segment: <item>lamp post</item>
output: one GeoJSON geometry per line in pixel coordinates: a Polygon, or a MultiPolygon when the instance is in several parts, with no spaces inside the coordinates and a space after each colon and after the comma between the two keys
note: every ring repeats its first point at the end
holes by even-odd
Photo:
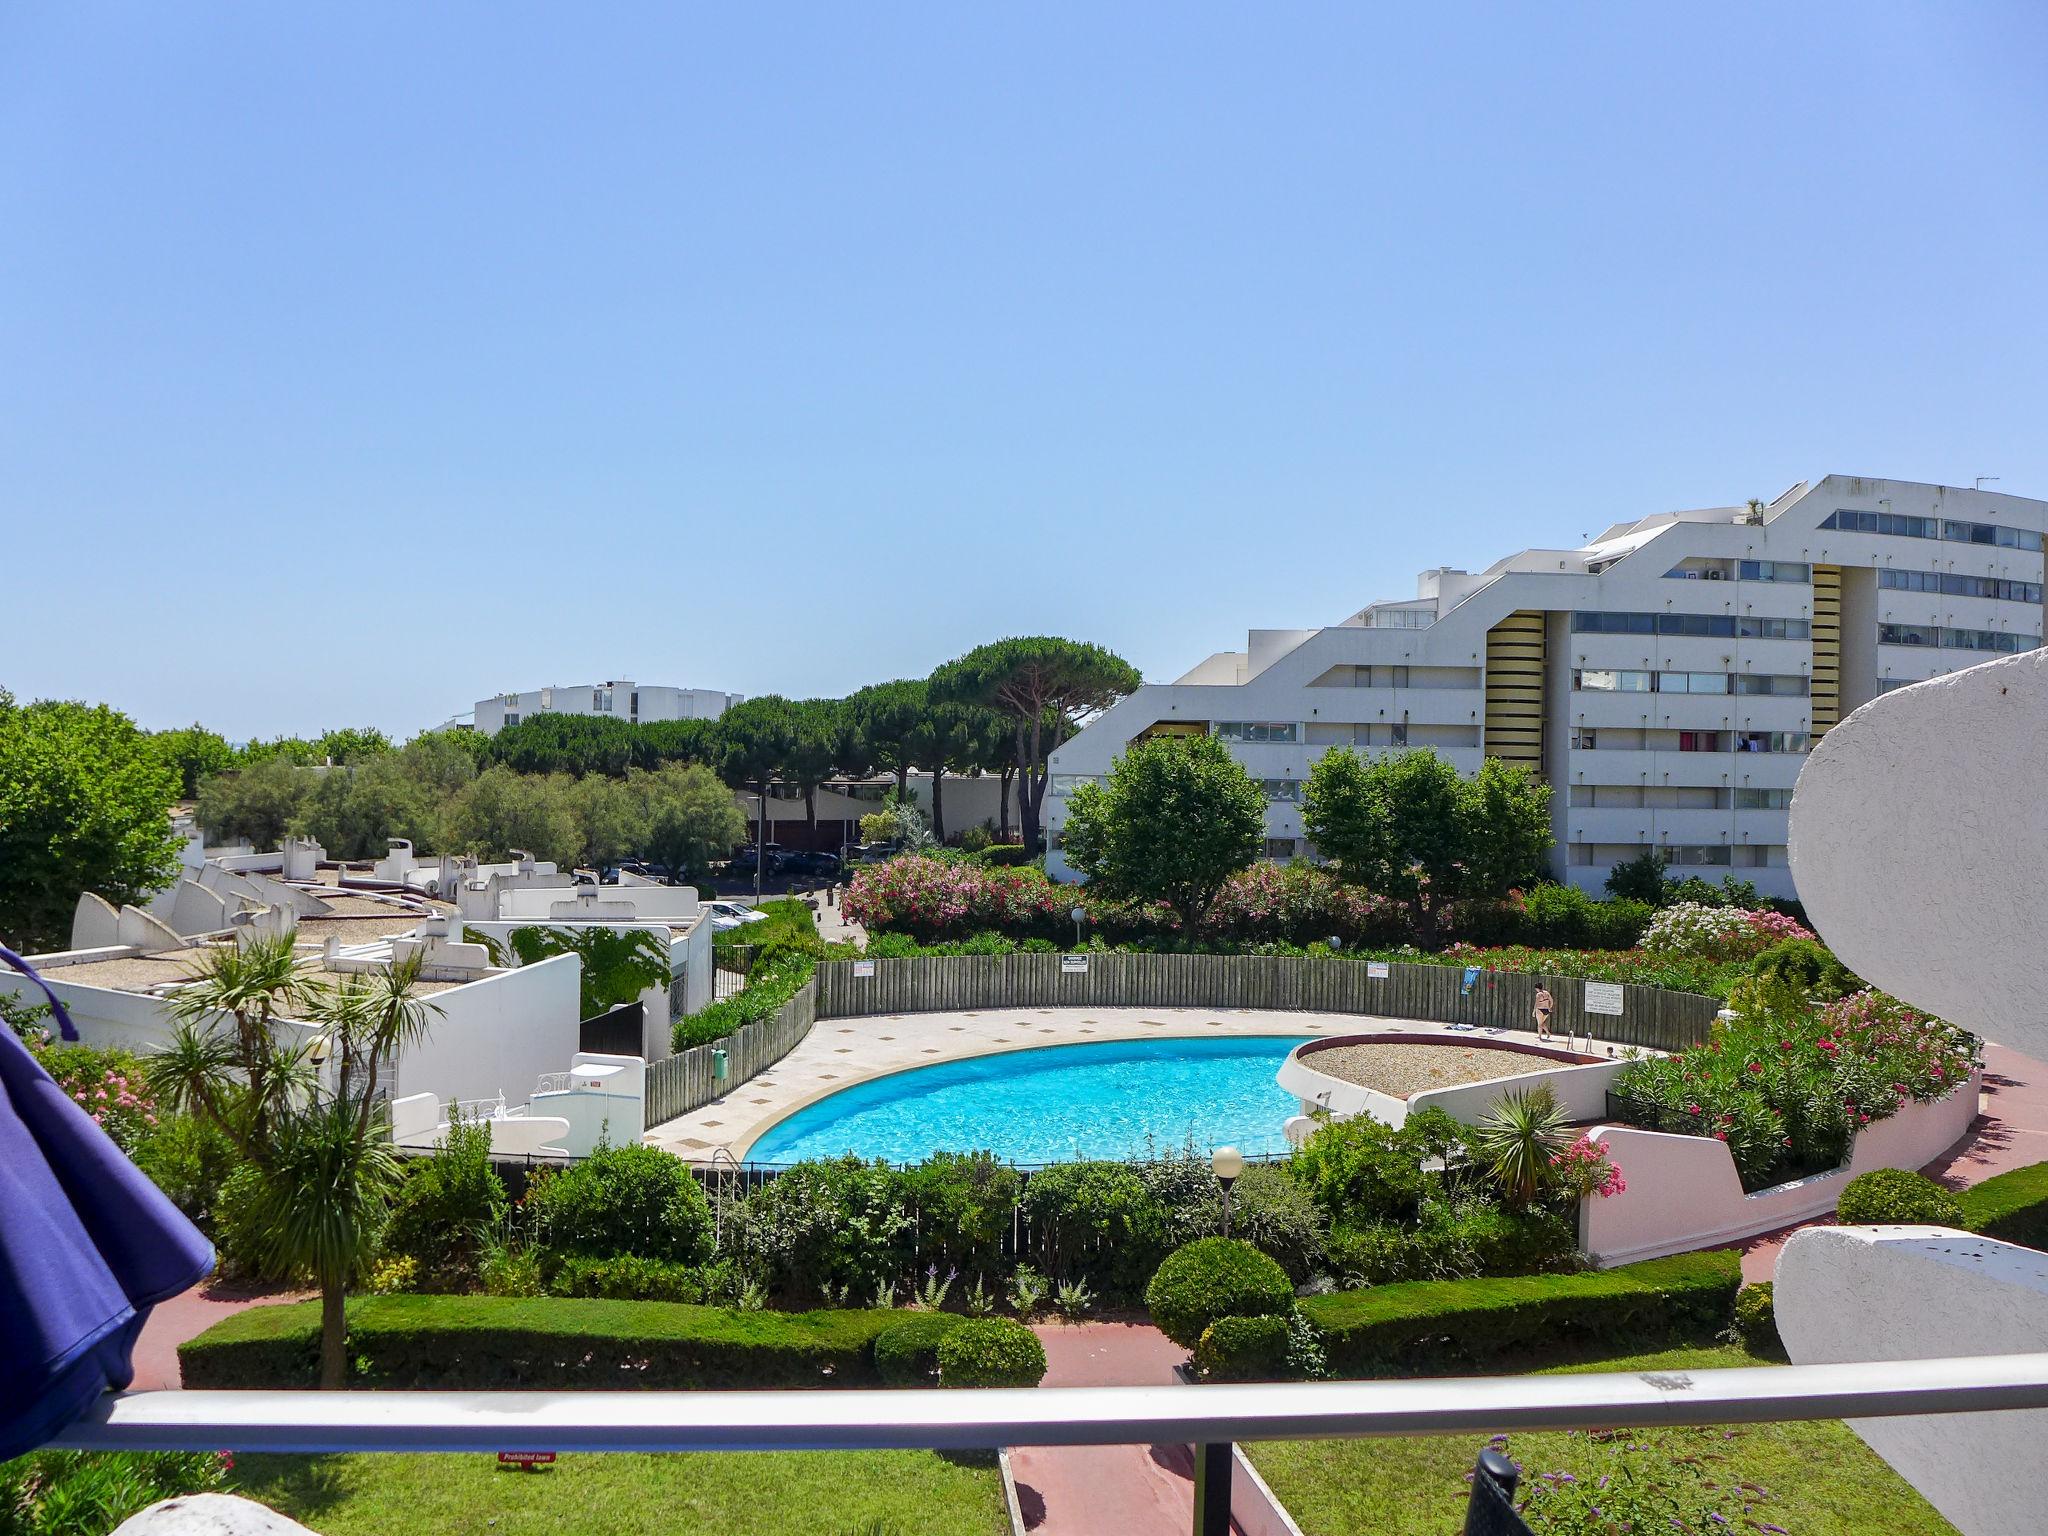
{"type": "Polygon", "coordinates": [[[1337,954],[1342,949],[1342,941],[1340,937],[1333,935],[1327,941],[1329,949],[1333,955],[1337,954]]]}
{"type": "Polygon", "coordinates": [[[1071,909],[1070,916],[1074,922],[1076,939],[1075,946],[1076,952],[1082,948],[1082,927],[1085,916],[1085,909],[1077,904],[1071,909]]]}
{"type": "Polygon", "coordinates": [[[1232,1146],[1223,1146],[1215,1149],[1212,1155],[1212,1169],[1220,1187],[1222,1204],[1222,1237],[1229,1238],[1231,1208],[1230,1201],[1232,1186],[1243,1170],[1244,1160],[1239,1150],[1232,1146]]]}

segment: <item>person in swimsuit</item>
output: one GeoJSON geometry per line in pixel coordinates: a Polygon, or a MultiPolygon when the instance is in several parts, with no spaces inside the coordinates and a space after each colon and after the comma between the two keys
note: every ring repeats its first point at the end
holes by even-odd
{"type": "Polygon", "coordinates": [[[1534,1016],[1539,1040],[1547,1041],[1551,1039],[1550,1026],[1555,1009],[1554,998],[1547,988],[1539,986],[1534,999],[1534,1016]]]}

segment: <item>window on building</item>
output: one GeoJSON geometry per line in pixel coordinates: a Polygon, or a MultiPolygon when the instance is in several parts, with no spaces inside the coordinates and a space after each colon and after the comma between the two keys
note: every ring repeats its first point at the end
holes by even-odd
{"type": "Polygon", "coordinates": [[[522,716],[517,712],[508,712],[504,718],[504,725],[509,728],[518,726],[521,722],[522,716]]]}
{"type": "Polygon", "coordinates": [[[1369,620],[1370,628],[1421,629],[1433,623],[1436,615],[1433,609],[1419,608],[1390,608],[1371,610],[1369,620]]]}
{"type": "Polygon", "coordinates": [[[1571,631],[1577,633],[1622,633],[1651,634],[1656,632],[1656,615],[1649,613],[1592,611],[1576,611],[1571,616],[1571,631]]]}
{"type": "Polygon", "coordinates": [[[1810,622],[1804,619],[1744,617],[1738,619],[1737,634],[1739,638],[1757,638],[1805,640],[1810,638],[1810,622]]]}
{"type": "Polygon", "coordinates": [[[1727,866],[1731,864],[1731,849],[1725,845],[1669,845],[1662,849],[1668,864],[1673,867],[1692,867],[1727,866]]]}
{"type": "Polygon", "coordinates": [[[1792,792],[1789,788],[1737,788],[1734,792],[1734,808],[1738,810],[1775,810],[1789,808],[1792,792]]]}
{"type": "Polygon", "coordinates": [[[1808,679],[1801,675],[1769,674],[1737,674],[1735,692],[1741,695],[1803,697],[1808,693],[1808,679]]]}
{"type": "Polygon", "coordinates": [[[551,687],[540,689],[540,708],[544,710],[553,709],[553,691],[551,687]]]}
{"type": "Polygon", "coordinates": [[[1406,722],[1397,722],[1390,725],[1391,745],[1398,747],[1406,747],[1408,743],[1408,726],[1406,722]]]}
{"type": "Polygon", "coordinates": [[[1569,746],[1570,750],[1597,750],[1599,746],[1598,741],[1598,733],[1594,728],[1579,727],[1573,729],[1570,734],[1569,746]]]}
{"type": "Polygon", "coordinates": [[[1738,563],[1739,576],[1744,580],[1775,582],[1811,583],[1811,566],[1807,563],[1758,560],[1743,560],[1738,563]]]}
{"type": "Polygon", "coordinates": [[[638,690],[633,690],[630,695],[630,701],[629,706],[630,716],[634,721],[638,720],[640,709],[640,696],[638,690]]]}
{"type": "Polygon", "coordinates": [[[1790,732],[1750,732],[1736,732],[1734,750],[1741,753],[1804,753],[1810,749],[1810,737],[1808,733],[1790,732]]]}
{"type": "Polygon", "coordinates": [[[1939,646],[1941,632],[1938,626],[1889,623],[1879,623],[1876,640],[1881,644],[1928,646],[1939,646]]]}
{"type": "Polygon", "coordinates": [[[2035,648],[2041,643],[2040,637],[2016,632],[1969,629],[1943,628],[1940,632],[1940,644],[1946,648],[2005,654],[2014,654],[2035,648]]]}
{"type": "Polygon", "coordinates": [[[1883,534],[1893,536],[1933,539],[1940,537],[1940,522],[1934,518],[1890,513],[1839,508],[1819,525],[1821,529],[1883,534]]]}
{"type": "Polygon", "coordinates": [[[1948,519],[1942,525],[1942,537],[1948,541],[2040,552],[2045,546],[2042,532],[2001,525],[1948,519]]]}
{"type": "Polygon", "coordinates": [[[1689,731],[1679,731],[1679,750],[1683,752],[1719,752],[1725,750],[1722,732],[1716,731],[1689,731]]]}
{"type": "Polygon", "coordinates": [[[1668,671],[1657,674],[1657,691],[1666,693],[1723,694],[1730,692],[1729,675],[1722,672],[1687,672],[1668,671]]]}
{"type": "Polygon", "coordinates": [[[1218,722],[1214,734],[1226,740],[1265,743],[1293,743],[1299,741],[1299,724],[1294,722],[1218,722]]]}
{"type": "Polygon", "coordinates": [[[1574,866],[1588,866],[1594,863],[1593,845],[1581,842],[1568,844],[1568,862],[1574,866]]]}
{"type": "Polygon", "coordinates": [[[1268,778],[1257,781],[1266,801],[1293,803],[1300,801],[1302,781],[1289,778],[1268,778]]]}
{"type": "Polygon", "coordinates": [[[1606,691],[1644,693],[1652,690],[1653,673],[1642,670],[1578,669],[1573,672],[1573,688],[1585,691],[1606,691]]]}
{"type": "Polygon", "coordinates": [[[1284,861],[1293,859],[1296,855],[1296,840],[1292,838],[1281,838],[1269,837],[1264,840],[1263,857],[1269,860],[1284,861]]]}

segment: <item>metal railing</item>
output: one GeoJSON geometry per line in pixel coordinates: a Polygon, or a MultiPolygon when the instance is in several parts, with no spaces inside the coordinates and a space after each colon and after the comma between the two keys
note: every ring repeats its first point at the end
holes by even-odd
{"type": "Polygon", "coordinates": [[[1213,1451],[1239,1440],[1390,1437],[1626,1427],[1667,1427],[2048,1408],[2048,1353],[1769,1368],[1296,1384],[1047,1389],[604,1392],[447,1392],[151,1391],[109,1397],[50,1443],[59,1448],[104,1451],[228,1450],[238,1452],[636,1452],[842,1450],[1191,1443],[1197,1447],[1196,1536],[1228,1528],[1230,1457],[1213,1451]]]}

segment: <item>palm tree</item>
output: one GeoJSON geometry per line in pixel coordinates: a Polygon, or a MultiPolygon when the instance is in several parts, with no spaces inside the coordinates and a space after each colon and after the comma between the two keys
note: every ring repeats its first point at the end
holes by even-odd
{"type": "Polygon", "coordinates": [[[210,1119],[230,1136],[245,1157],[266,1140],[272,1119],[309,1087],[305,1044],[277,1027],[288,1017],[304,1011],[319,991],[314,975],[301,967],[290,935],[208,949],[193,980],[169,995],[168,1008],[176,1027],[171,1044],[150,1061],[147,1071],[152,1087],[178,1109],[210,1119]]]}
{"type": "Polygon", "coordinates": [[[624,929],[593,925],[567,929],[528,925],[511,931],[504,944],[473,928],[464,930],[465,940],[484,943],[494,963],[506,966],[514,955],[522,966],[560,955],[573,953],[582,960],[580,1008],[585,1019],[594,1018],[617,1005],[634,1001],[649,988],[668,985],[672,977],[667,945],[652,929],[624,929]]]}
{"type": "Polygon", "coordinates": [[[1471,1146],[1509,1202],[1518,1206],[1532,1205],[1540,1194],[1554,1159],[1570,1140],[1567,1119],[1549,1084],[1530,1090],[1509,1090],[1475,1125],[1471,1146]]]}

